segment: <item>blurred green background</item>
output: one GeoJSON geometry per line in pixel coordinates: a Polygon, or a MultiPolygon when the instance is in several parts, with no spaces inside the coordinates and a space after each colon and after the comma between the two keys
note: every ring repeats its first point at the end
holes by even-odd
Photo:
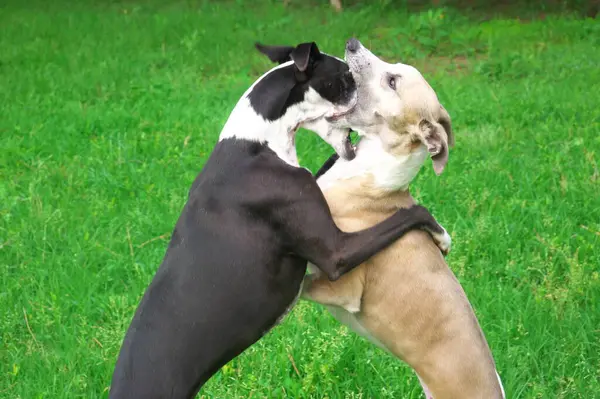
{"type": "MultiPolygon", "coordinates": [[[[454,246],[448,260],[471,300],[494,355],[509,398],[600,398],[600,132],[600,27],[596,18],[597,2],[460,2],[343,1],[343,12],[335,12],[327,0],[253,1],[2,1],[0,11],[0,398],[105,398],[121,341],[140,297],[162,259],[168,239],[195,176],[200,171],[237,99],[271,64],[253,49],[253,43],[290,44],[315,40],[322,50],[342,57],[345,40],[354,35],[383,59],[413,64],[422,71],[451,115],[457,142],[444,175],[436,178],[428,161],[410,191],[453,234],[454,246]]],[[[418,380],[407,367],[342,327],[322,308],[302,301],[279,327],[225,367],[204,387],[201,398],[421,398],[418,380]]],[[[333,151],[317,137],[304,131],[298,134],[300,163],[315,170],[333,151]]]]}

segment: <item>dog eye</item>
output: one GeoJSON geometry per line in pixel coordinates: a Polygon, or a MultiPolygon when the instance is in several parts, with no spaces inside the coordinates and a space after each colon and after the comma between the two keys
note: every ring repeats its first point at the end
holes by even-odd
{"type": "Polygon", "coordinates": [[[395,76],[392,76],[388,77],[388,83],[389,87],[393,90],[396,90],[396,78],[395,76]]]}

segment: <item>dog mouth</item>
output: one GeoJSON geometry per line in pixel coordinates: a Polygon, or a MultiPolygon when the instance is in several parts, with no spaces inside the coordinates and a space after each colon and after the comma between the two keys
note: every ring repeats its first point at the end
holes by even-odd
{"type": "Polygon", "coordinates": [[[329,122],[333,122],[338,120],[354,111],[355,108],[358,103],[358,97],[356,92],[350,100],[348,106],[347,106],[342,109],[337,111],[330,115],[325,117],[326,121],[329,122]]]}

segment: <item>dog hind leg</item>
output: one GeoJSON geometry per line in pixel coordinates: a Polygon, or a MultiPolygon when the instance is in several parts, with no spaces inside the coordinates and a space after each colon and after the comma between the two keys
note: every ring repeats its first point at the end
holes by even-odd
{"type": "Polygon", "coordinates": [[[424,393],[426,399],[434,399],[433,395],[427,386],[418,374],[417,375],[418,378],[424,393]]]}

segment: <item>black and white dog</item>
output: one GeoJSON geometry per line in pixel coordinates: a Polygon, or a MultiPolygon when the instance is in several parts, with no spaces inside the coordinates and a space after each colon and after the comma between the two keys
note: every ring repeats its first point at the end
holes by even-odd
{"type": "Polygon", "coordinates": [[[115,368],[110,391],[110,398],[192,398],[207,380],[224,365],[258,340],[282,318],[298,297],[308,261],[316,265],[333,281],[360,264],[411,229],[423,228],[435,234],[443,231],[426,209],[419,206],[400,210],[390,218],[372,228],[354,233],[341,232],[335,225],[326,202],[312,174],[298,165],[294,141],[295,132],[300,126],[314,130],[344,158],[353,158],[353,149],[348,140],[348,128],[335,128],[333,121],[352,109],[356,101],[356,85],[346,64],[337,58],[320,53],[315,43],[304,43],[294,47],[257,46],[273,61],[289,60],[267,72],[244,94],[232,112],[210,157],[191,187],[188,200],[175,227],[163,261],[141,301],[125,337],[115,368]]]}

